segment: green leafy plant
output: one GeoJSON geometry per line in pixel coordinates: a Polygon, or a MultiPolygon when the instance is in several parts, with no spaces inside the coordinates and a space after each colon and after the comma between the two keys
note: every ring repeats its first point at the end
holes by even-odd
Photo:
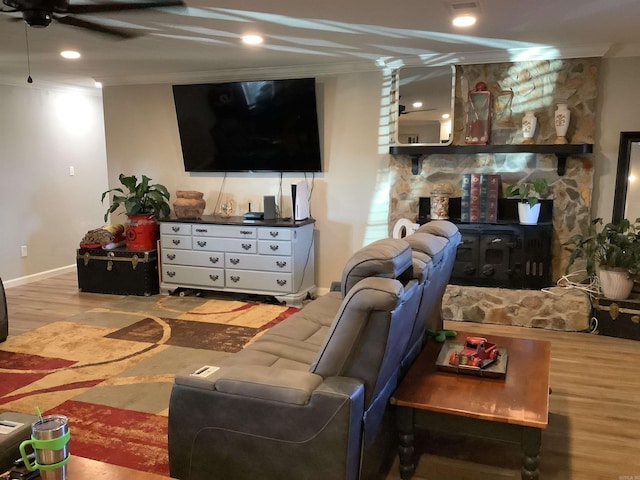
{"type": "Polygon", "coordinates": [[[585,258],[587,275],[591,278],[596,276],[596,270],[598,266],[626,270],[629,275],[637,275],[640,270],[640,218],[633,223],[628,220],[624,219],[618,223],[608,223],[604,226],[601,217],[591,221],[588,231],[574,235],[563,246],[572,247],[572,252],[565,273],[569,272],[570,268],[578,258],[585,258]]]}
{"type": "Polygon", "coordinates": [[[527,203],[532,207],[538,203],[540,199],[547,195],[549,192],[549,187],[546,180],[543,177],[532,181],[527,181],[516,184],[509,185],[505,191],[505,196],[508,198],[515,197],[519,197],[522,203],[527,203]]]}
{"type": "Polygon", "coordinates": [[[122,185],[126,188],[126,192],[120,187],[108,190],[103,192],[101,200],[104,203],[105,198],[112,192],[114,192],[110,205],[104,217],[105,223],[109,215],[118,209],[121,205],[124,207],[126,214],[152,214],[159,218],[163,218],[169,216],[170,212],[170,203],[169,205],[170,194],[165,186],[158,184],[150,184],[151,179],[143,174],[140,183],[136,176],[127,176],[120,174],[119,179],[122,185]]]}

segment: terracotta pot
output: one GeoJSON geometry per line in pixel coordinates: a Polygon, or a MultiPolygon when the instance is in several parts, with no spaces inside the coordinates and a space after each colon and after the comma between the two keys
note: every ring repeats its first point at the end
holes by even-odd
{"type": "Polygon", "coordinates": [[[624,300],[628,298],[634,286],[634,282],[632,278],[630,278],[626,269],[612,269],[601,266],[598,270],[598,276],[602,293],[605,297],[614,300],[624,300]]]}
{"type": "Polygon", "coordinates": [[[157,241],[159,237],[159,224],[153,214],[128,214],[129,221],[125,224],[126,248],[129,250],[143,251],[154,250],[157,248],[157,241]]]}

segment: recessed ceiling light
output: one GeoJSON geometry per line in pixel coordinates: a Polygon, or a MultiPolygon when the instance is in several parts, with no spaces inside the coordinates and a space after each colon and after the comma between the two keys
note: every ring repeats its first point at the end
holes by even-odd
{"type": "Polygon", "coordinates": [[[60,54],[63,58],[68,59],[77,59],[81,57],[81,55],[79,52],[71,50],[67,50],[60,52],[60,54]]]}
{"type": "Polygon", "coordinates": [[[258,45],[262,43],[263,43],[263,39],[260,35],[251,34],[242,36],[242,39],[243,43],[250,45],[258,45]]]}
{"type": "Polygon", "coordinates": [[[102,88],[103,86],[101,82],[97,81],[95,81],[94,84],[96,88],[102,88]]]}
{"type": "Polygon", "coordinates": [[[412,104],[412,106],[415,108],[419,108],[423,106],[423,103],[419,101],[417,101],[412,104]]]}
{"type": "Polygon", "coordinates": [[[446,113],[442,115],[443,120],[444,119],[448,119],[450,118],[450,114],[446,113]]]}
{"type": "Polygon", "coordinates": [[[452,22],[454,26],[461,27],[466,27],[474,25],[476,22],[476,17],[472,15],[464,14],[466,15],[461,15],[454,18],[452,22]]]}

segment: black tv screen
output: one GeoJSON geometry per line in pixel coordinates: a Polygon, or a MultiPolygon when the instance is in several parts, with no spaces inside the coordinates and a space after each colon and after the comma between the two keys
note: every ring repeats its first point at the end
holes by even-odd
{"type": "Polygon", "coordinates": [[[199,172],[268,171],[301,172],[322,172],[316,101],[315,79],[311,78],[298,79],[236,82],[209,84],[173,85],[173,92],[185,170],[199,172]]]}

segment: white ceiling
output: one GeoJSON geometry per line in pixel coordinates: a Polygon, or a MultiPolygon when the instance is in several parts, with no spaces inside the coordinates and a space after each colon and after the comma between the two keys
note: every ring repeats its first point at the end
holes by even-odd
{"type": "Polygon", "coordinates": [[[25,27],[23,22],[8,21],[19,14],[0,14],[0,83],[25,85],[28,72],[26,39],[29,47],[30,70],[35,84],[62,84],[92,86],[94,79],[109,85],[113,84],[234,80],[373,70],[383,65],[460,64],[512,61],[536,58],[640,55],[640,0],[479,0],[479,22],[466,31],[451,27],[452,3],[464,3],[468,1],[383,0],[215,0],[186,0],[187,6],[131,12],[87,15],[82,18],[111,26],[123,26],[146,34],[135,39],[118,40],[54,22],[47,28],[25,27]],[[252,48],[241,45],[239,36],[251,32],[260,32],[265,38],[264,45],[252,48]],[[71,48],[82,52],[81,60],[71,61],[62,59],[57,52],[71,48]]]}

